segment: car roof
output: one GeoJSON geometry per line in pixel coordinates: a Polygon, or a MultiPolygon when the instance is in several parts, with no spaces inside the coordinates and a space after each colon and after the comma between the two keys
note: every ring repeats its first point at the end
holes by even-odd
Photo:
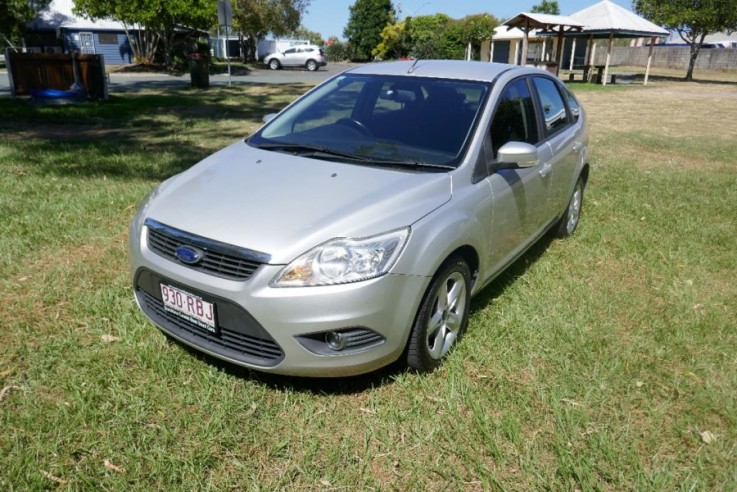
{"type": "Polygon", "coordinates": [[[457,60],[411,60],[407,61],[400,61],[372,63],[351,69],[346,73],[381,75],[410,75],[414,76],[482,81],[490,82],[495,80],[501,75],[508,72],[520,75],[527,73],[549,73],[539,69],[527,68],[508,64],[457,60]]]}

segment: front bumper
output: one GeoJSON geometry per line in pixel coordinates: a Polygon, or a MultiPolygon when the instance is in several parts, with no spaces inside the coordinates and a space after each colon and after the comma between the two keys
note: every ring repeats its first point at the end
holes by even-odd
{"type": "Polygon", "coordinates": [[[369,281],[333,286],[294,288],[273,288],[268,285],[281,269],[282,265],[263,265],[246,281],[237,281],[221,278],[198,271],[160,256],[147,248],[146,227],[139,236],[131,229],[129,249],[135,296],[141,310],[159,329],[193,348],[238,365],[262,371],[288,375],[329,377],[346,376],[369,372],[392,362],[402,354],[420,301],[429,281],[427,277],[389,274],[369,281]],[[160,288],[161,283],[174,286],[214,304],[218,326],[215,333],[202,329],[172,313],[164,311],[160,288]],[[370,332],[376,335],[365,346],[340,351],[329,349],[323,335],[329,331],[370,332]]]}

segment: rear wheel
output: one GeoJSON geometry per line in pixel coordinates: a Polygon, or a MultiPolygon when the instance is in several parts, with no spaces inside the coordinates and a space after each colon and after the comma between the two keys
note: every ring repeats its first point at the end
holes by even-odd
{"type": "Polygon", "coordinates": [[[281,66],[279,61],[275,59],[271,59],[273,60],[270,60],[268,65],[270,69],[274,70],[278,70],[281,66]]]}
{"type": "Polygon", "coordinates": [[[465,330],[467,324],[470,302],[471,273],[467,262],[459,257],[452,257],[443,265],[435,276],[421,304],[411,332],[407,350],[407,364],[416,370],[426,372],[436,368],[465,330]]]}
{"type": "Polygon", "coordinates": [[[311,71],[315,71],[319,68],[317,62],[314,60],[308,60],[306,64],[306,66],[307,70],[311,71]]]}
{"type": "Polygon", "coordinates": [[[579,222],[583,204],[584,182],[581,176],[579,177],[569,202],[568,207],[558,223],[553,229],[554,235],[559,238],[564,238],[573,234],[577,228],[579,222]]]}

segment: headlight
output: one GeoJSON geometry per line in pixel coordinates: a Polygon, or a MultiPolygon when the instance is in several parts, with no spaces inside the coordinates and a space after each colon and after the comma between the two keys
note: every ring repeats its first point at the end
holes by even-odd
{"type": "Polygon", "coordinates": [[[293,287],[331,285],[362,281],[386,274],[397,260],[409,236],[409,227],[375,236],[357,239],[344,238],[331,240],[307,252],[295,260],[279,273],[272,282],[273,287],[293,287]]]}
{"type": "Polygon", "coordinates": [[[136,214],[133,219],[132,223],[134,230],[138,234],[140,234],[146,216],[146,212],[152,200],[164,190],[172,181],[176,175],[169,178],[157,186],[151,191],[147,195],[141,203],[136,214]]]}

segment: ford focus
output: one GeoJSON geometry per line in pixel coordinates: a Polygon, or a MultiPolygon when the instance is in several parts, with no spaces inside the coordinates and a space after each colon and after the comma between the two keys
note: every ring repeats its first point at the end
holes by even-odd
{"type": "Polygon", "coordinates": [[[129,255],[135,299],[144,315],[166,335],[207,354],[260,371],[303,376],[344,376],[368,372],[398,360],[421,372],[435,369],[462,337],[468,323],[470,300],[546,233],[561,237],[570,236],[578,226],[588,174],[588,133],[584,111],[574,95],[554,75],[538,69],[479,62],[413,60],[363,65],[337,75],[304,94],[255,132],[157,186],[143,202],[130,227],[129,255]]]}

